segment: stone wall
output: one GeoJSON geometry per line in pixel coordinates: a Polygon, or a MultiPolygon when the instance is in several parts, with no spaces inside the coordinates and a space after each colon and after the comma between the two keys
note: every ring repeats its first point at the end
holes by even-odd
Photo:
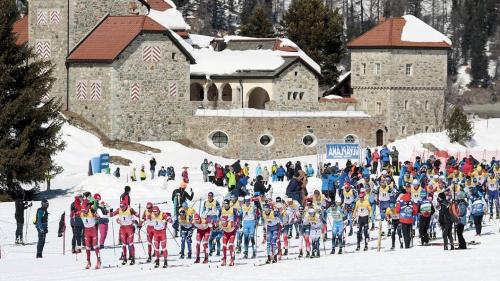
{"type": "MultiPolygon", "coordinates": [[[[146,8],[142,6],[139,1],[129,0],[70,0],[70,16],[71,20],[69,28],[70,30],[70,50],[74,48],[78,42],[79,42],[93,29],[104,16],[108,14],[113,15],[130,15],[131,13],[129,3],[136,3],[140,14],[146,14],[146,8]]],[[[56,0],[39,0],[45,2],[51,2],[56,0]]],[[[63,0],[63,2],[67,2],[67,0],[63,0]]]]}
{"type": "Polygon", "coordinates": [[[69,93],[68,97],[69,103],[69,110],[79,114],[87,120],[91,122],[104,133],[109,135],[112,123],[110,110],[111,96],[113,92],[111,78],[113,70],[110,64],[101,64],[82,63],[78,64],[72,64],[69,70],[69,93]],[[82,96],[82,93],[85,88],[85,97],[82,96]],[[96,83],[100,84],[97,87],[96,83]],[[85,87],[84,89],[80,87],[85,87]]]}
{"type": "Polygon", "coordinates": [[[65,63],[67,52],[67,0],[31,0],[29,3],[29,45],[33,47],[35,52],[43,59],[49,60],[54,64],[53,75],[56,79],[52,87],[49,97],[53,97],[60,98],[64,109],[66,104],[66,70],[65,63]]]}
{"type": "Polygon", "coordinates": [[[112,80],[114,85],[110,107],[113,121],[110,135],[111,139],[140,140],[164,140],[179,139],[184,137],[184,119],[192,114],[192,105],[189,101],[189,71],[190,63],[187,59],[166,35],[160,34],[143,34],[134,40],[113,64],[112,80]],[[161,63],[146,63],[143,59],[143,48],[147,45],[161,47],[161,63]],[[170,88],[175,82],[177,90],[175,96],[171,95],[170,88]],[[138,99],[134,100],[132,93],[134,88],[139,92],[138,99]],[[172,53],[176,54],[173,59],[172,53]]]}
{"type": "MultiPolygon", "coordinates": [[[[279,77],[274,79],[273,84],[273,97],[270,99],[280,102],[291,100],[293,100],[293,95],[289,100],[288,95],[289,92],[293,94],[293,92],[303,93],[303,97],[301,101],[313,102],[317,101],[319,93],[318,86],[318,77],[300,62],[296,62],[296,63],[283,72],[279,77]]],[[[297,96],[295,100],[299,100],[299,96],[297,96]]]]}
{"type": "Polygon", "coordinates": [[[444,102],[444,93],[446,88],[447,72],[447,50],[419,49],[380,49],[362,50],[356,49],[351,51],[351,63],[353,96],[358,102],[358,109],[365,111],[373,116],[383,116],[388,128],[388,136],[389,140],[407,136],[411,134],[441,130],[443,126],[444,102]],[[380,75],[375,74],[375,63],[380,63],[380,75]],[[411,70],[408,76],[406,72],[406,64],[411,64],[411,70]],[[363,73],[363,64],[366,64],[366,73],[363,73]]]}
{"type": "Polygon", "coordinates": [[[301,142],[305,135],[312,135],[316,141],[322,139],[331,139],[343,140],[349,133],[360,139],[363,146],[368,145],[373,146],[376,142],[376,130],[384,129],[384,125],[379,118],[240,118],[218,117],[198,117],[194,116],[186,119],[186,137],[199,147],[211,154],[229,158],[242,159],[266,160],[280,158],[293,157],[299,155],[311,155],[317,153],[317,143],[307,147],[301,142]],[[228,145],[223,148],[216,148],[210,141],[211,135],[217,131],[222,131],[228,135],[228,145]],[[259,141],[260,137],[266,134],[272,136],[273,140],[269,146],[263,146],[259,141]]]}

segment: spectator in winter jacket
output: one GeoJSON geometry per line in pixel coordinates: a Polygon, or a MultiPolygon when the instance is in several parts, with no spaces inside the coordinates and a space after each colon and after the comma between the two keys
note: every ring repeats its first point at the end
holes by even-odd
{"type": "Polygon", "coordinates": [[[147,180],[146,179],[146,177],[145,168],[143,164],[141,167],[140,173],[140,177],[141,181],[147,180]]]}
{"type": "Polygon", "coordinates": [[[390,164],[390,156],[391,152],[387,147],[387,145],[384,145],[380,152],[380,156],[382,165],[382,168],[384,168],[388,165],[390,164]]]}
{"type": "Polygon", "coordinates": [[[458,221],[456,225],[457,236],[458,240],[458,249],[467,249],[467,244],[463,235],[464,230],[467,223],[467,218],[468,204],[466,200],[466,193],[463,191],[459,191],[456,195],[457,200],[457,204],[459,212],[459,216],[458,221]]]}
{"type": "Polygon", "coordinates": [[[117,167],[114,172],[113,174],[116,178],[120,178],[121,174],[120,176],[120,169],[121,168],[117,167]]]}
{"type": "Polygon", "coordinates": [[[446,198],[444,191],[438,195],[438,203],[440,207],[439,212],[439,217],[438,221],[441,227],[442,231],[442,235],[444,242],[444,250],[448,250],[448,244],[450,244],[452,250],[454,250],[453,238],[452,233],[452,226],[453,224],[452,217],[449,210],[450,202],[446,198]]]}
{"type": "Polygon", "coordinates": [[[375,148],[374,152],[372,154],[372,174],[377,174],[378,168],[378,163],[380,159],[380,155],[377,148],[375,148]]]}
{"type": "Polygon", "coordinates": [[[215,164],[215,182],[217,186],[223,186],[224,178],[224,170],[219,164],[215,164]]]}
{"type": "Polygon", "coordinates": [[[229,167],[229,171],[226,173],[226,177],[228,188],[228,192],[230,192],[237,187],[236,184],[237,184],[237,180],[236,175],[234,171],[233,167],[229,167]]]}
{"type": "Polygon", "coordinates": [[[163,165],[160,170],[158,172],[158,177],[165,177],[167,176],[167,172],[164,167],[163,165]]]}
{"type": "Polygon", "coordinates": [[[155,172],[155,168],[157,163],[154,157],[153,156],[149,162],[150,165],[151,179],[154,179],[155,172]]]}
{"type": "Polygon", "coordinates": [[[126,202],[129,207],[131,203],[130,195],[129,195],[131,190],[130,186],[125,186],[124,188],[124,192],[120,197],[120,202],[126,202]]]}
{"type": "Polygon", "coordinates": [[[188,167],[183,167],[183,171],[181,175],[182,176],[182,180],[187,184],[189,183],[189,180],[188,167]]]}
{"type": "Polygon", "coordinates": [[[271,185],[267,185],[269,186],[266,188],[263,182],[263,178],[262,176],[258,176],[256,177],[256,181],[254,184],[254,194],[258,194],[257,193],[260,195],[265,194],[271,189],[271,185]]]}
{"type": "Polygon", "coordinates": [[[260,164],[261,163],[258,163],[255,172],[256,177],[257,176],[262,175],[262,168],[260,164]]]}
{"type": "Polygon", "coordinates": [[[286,192],[287,197],[291,198],[296,201],[301,202],[301,198],[300,197],[301,193],[300,192],[301,190],[300,183],[297,179],[296,177],[292,177],[287,187],[286,192]]]}
{"type": "Polygon", "coordinates": [[[366,165],[371,166],[372,159],[372,155],[371,151],[369,147],[366,147],[365,151],[364,155],[365,153],[365,161],[366,165]]]}
{"type": "Polygon", "coordinates": [[[276,173],[277,173],[278,167],[278,166],[274,160],[271,168],[271,173],[272,181],[275,182],[278,180],[276,173]]]}
{"type": "Polygon", "coordinates": [[[263,179],[263,183],[266,185],[268,184],[270,175],[269,176],[269,172],[266,166],[265,165],[262,175],[263,179]]]}
{"type": "Polygon", "coordinates": [[[405,247],[406,249],[410,248],[412,233],[413,218],[417,215],[418,210],[418,206],[412,201],[411,192],[411,186],[405,186],[405,194],[402,195],[399,200],[396,204],[396,212],[400,214],[400,218],[401,228],[403,235],[405,247]]]}
{"type": "Polygon", "coordinates": [[[133,167],[131,172],[131,176],[129,177],[131,177],[131,181],[134,182],[137,180],[136,175],[136,167],[133,167]]]}
{"type": "Polygon", "coordinates": [[[314,175],[314,167],[313,169],[312,164],[309,164],[306,169],[307,178],[308,177],[313,177],[314,175]]]}
{"type": "Polygon", "coordinates": [[[215,167],[213,162],[211,160],[208,165],[208,179],[210,183],[215,183],[215,167]]]}
{"type": "Polygon", "coordinates": [[[392,150],[390,153],[391,160],[391,164],[393,168],[394,174],[398,174],[399,172],[400,167],[399,166],[399,152],[394,145],[392,148],[392,150]]]}
{"type": "Polygon", "coordinates": [[[230,166],[233,168],[233,172],[236,174],[239,174],[241,171],[242,170],[240,162],[242,161],[238,160],[230,166]]]}
{"type": "Polygon", "coordinates": [[[23,244],[23,237],[24,215],[24,210],[25,210],[32,206],[32,204],[24,200],[25,194],[24,190],[20,188],[20,191],[16,193],[15,202],[15,217],[17,225],[16,232],[15,231],[16,237],[15,243],[18,244],[23,244]]]}
{"type": "Polygon", "coordinates": [[[200,167],[201,170],[203,175],[203,180],[204,182],[208,182],[208,166],[209,164],[207,159],[204,159],[204,160],[200,167]]]}
{"type": "Polygon", "coordinates": [[[187,191],[186,193],[187,185],[185,182],[181,181],[179,188],[174,190],[171,197],[172,201],[176,203],[177,204],[173,206],[175,207],[177,211],[186,201],[187,200],[192,200],[194,196],[194,192],[190,188],[190,195],[187,191]]]}
{"type": "Polygon", "coordinates": [[[282,182],[284,179],[286,173],[284,168],[281,164],[277,170],[276,174],[277,180],[282,182]]]}
{"type": "Polygon", "coordinates": [[[38,234],[37,251],[36,258],[42,258],[43,249],[45,244],[45,239],[48,232],[48,210],[49,204],[47,200],[48,199],[43,199],[41,203],[41,207],[37,210],[35,224],[38,234]]]}

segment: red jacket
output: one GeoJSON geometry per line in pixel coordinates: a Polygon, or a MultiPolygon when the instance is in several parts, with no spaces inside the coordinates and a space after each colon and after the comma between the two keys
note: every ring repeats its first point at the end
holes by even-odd
{"type": "Polygon", "coordinates": [[[373,152],[372,155],[372,159],[374,162],[378,162],[380,159],[380,154],[377,152],[373,152]]]}
{"type": "Polygon", "coordinates": [[[396,205],[396,212],[400,214],[400,222],[404,224],[412,224],[413,222],[413,216],[416,216],[418,211],[418,206],[412,200],[410,192],[405,194],[403,194],[399,200],[396,205]],[[411,213],[410,215],[408,208],[411,207],[411,213]],[[401,213],[401,212],[403,208],[403,213],[401,213]]]}

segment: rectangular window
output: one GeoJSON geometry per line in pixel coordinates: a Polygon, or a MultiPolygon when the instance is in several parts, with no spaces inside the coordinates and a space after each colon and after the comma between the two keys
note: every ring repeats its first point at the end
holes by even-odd
{"type": "Polygon", "coordinates": [[[406,134],[406,126],[402,126],[401,129],[401,133],[402,135],[406,134]]]}
{"type": "Polygon", "coordinates": [[[408,110],[409,106],[409,102],[410,101],[406,100],[404,102],[404,110],[408,110]]]}
{"type": "Polygon", "coordinates": [[[87,81],[77,81],[76,84],[76,91],[75,89],[76,95],[76,99],[79,100],[86,100],[87,96],[87,81]]]}
{"type": "Polygon", "coordinates": [[[178,83],[174,82],[170,84],[169,89],[169,94],[172,98],[173,97],[177,96],[178,89],[177,84],[178,83]]]}
{"type": "Polygon", "coordinates": [[[101,81],[97,80],[98,81],[91,81],[90,83],[91,87],[90,90],[90,100],[97,101],[101,100],[102,92],[102,86],[101,81]]]}
{"type": "Polygon", "coordinates": [[[47,25],[48,23],[48,11],[43,9],[39,9],[37,12],[37,25],[41,26],[42,25],[47,25]]]}
{"type": "Polygon", "coordinates": [[[425,133],[429,132],[429,126],[425,126],[425,133]]]}
{"type": "Polygon", "coordinates": [[[293,100],[296,100],[297,98],[298,92],[293,92],[293,100]]]}
{"type": "Polygon", "coordinates": [[[52,25],[56,25],[60,23],[61,19],[61,15],[59,10],[57,9],[53,9],[55,10],[49,10],[48,14],[50,15],[50,24],[52,25]]]}
{"type": "Polygon", "coordinates": [[[304,92],[300,92],[299,95],[300,100],[302,100],[304,95],[304,92]]]}
{"type": "Polygon", "coordinates": [[[367,73],[366,74],[367,69],[366,67],[366,63],[362,63],[361,66],[361,73],[362,75],[366,75],[367,73]]]}
{"type": "Polygon", "coordinates": [[[132,101],[139,101],[140,97],[141,87],[140,89],[140,84],[136,82],[135,82],[130,85],[130,97],[132,101]]]}
{"type": "Polygon", "coordinates": [[[430,110],[430,106],[429,101],[425,101],[425,110],[430,110]]]}
{"type": "Polygon", "coordinates": [[[161,50],[159,46],[155,46],[147,45],[143,47],[143,61],[145,62],[152,63],[156,63],[160,61],[161,57],[161,50]]]}
{"type": "Polygon", "coordinates": [[[405,70],[406,76],[412,76],[413,74],[413,69],[412,64],[406,64],[405,70]]]}
{"type": "Polygon", "coordinates": [[[41,59],[45,60],[49,60],[51,57],[51,45],[49,40],[38,40],[35,45],[35,51],[36,53],[41,59]]]}
{"type": "Polygon", "coordinates": [[[374,69],[374,73],[376,76],[380,76],[381,72],[381,64],[379,63],[375,63],[374,69]]]}
{"type": "Polygon", "coordinates": [[[292,92],[288,92],[288,94],[287,99],[290,100],[291,98],[292,92]]]}
{"type": "Polygon", "coordinates": [[[377,110],[378,114],[381,114],[382,112],[382,106],[381,102],[377,102],[377,110]]]}

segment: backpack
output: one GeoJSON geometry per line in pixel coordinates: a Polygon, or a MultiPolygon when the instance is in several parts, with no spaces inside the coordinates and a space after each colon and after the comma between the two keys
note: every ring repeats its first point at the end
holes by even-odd
{"type": "Polygon", "coordinates": [[[482,200],[478,199],[477,199],[473,201],[471,210],[471,214],[474,216],[479,216],[484,214],[484,205],[482,200]]]}
{"type": "Polygon", "coordinates": [[[408,219],[413,218],[413,202],[411,201],[407,202],[403,201],[400,201],[400,207],[401,205],[400,214],[400,218],[403,219],[408,219]]]}
{"type": "Polygon", "coordinates": [[[459,217],[460,211],[457,203],[454,202],[449,204],[448,210],[450,215],[451,220],[453,223],[457,223],[459,221],[460,215],[459,217]]]}
{"type": "Polygon", "coordinates": [[[431,216],[432,208],[432,207],[431,203],[427,200],[425,201],[423,201],[420,206],[420,213],[423,217],[427,218],[431,216]]]}
{"type": "Polygon", "coordinates": [[[467,214],[467,204],[463,201],[462,201],[458,204],[459,210],[459,217],[465,217],[467,214]]]}

